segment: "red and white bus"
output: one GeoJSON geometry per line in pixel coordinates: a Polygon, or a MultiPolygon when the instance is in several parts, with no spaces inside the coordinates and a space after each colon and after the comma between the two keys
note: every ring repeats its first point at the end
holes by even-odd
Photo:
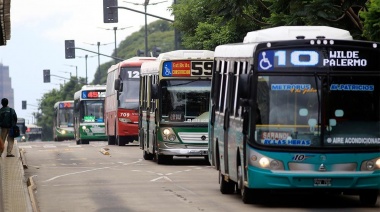
{"type": "Polygon", "coordinates": [[[117,64],[113,65],[108,69],[107,78],[105,104],[105,122],[106,134],[108,137],[108,145],[117,145],[122,146],[138,139],[138,129],[139,99],[140,69],[143,62],[156,60],[156,57],[133,57],[117,64]]]}

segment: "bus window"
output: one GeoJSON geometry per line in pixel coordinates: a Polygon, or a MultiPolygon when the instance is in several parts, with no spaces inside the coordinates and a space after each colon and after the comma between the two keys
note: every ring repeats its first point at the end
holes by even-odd
{"type": "Polygon", "coordinates": [[[208,116],[207,114],[209,109],[210,94],[210,90],[211,82],[208,80],[165,80],[161,82],[162,88],[162,120],[166,122],[208,122],[208,116]],[[207,118],[201,118],[206,116],[207,118]]]}

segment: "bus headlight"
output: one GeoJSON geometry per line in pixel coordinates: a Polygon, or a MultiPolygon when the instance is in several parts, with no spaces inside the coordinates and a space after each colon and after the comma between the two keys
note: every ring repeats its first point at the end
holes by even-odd
{"type": "Polygon", "coordinates": [[[85,130],[86,128],[86,126],[82,126],[82,130],[85,130]]]}
{"type": "Polygon", "coordinates": [[[66,134],[66,131],[65,130],[61,130],[60,133],[62,134],[66,134]]]}
{"type": "Polygon", "coordinates": [[[284,166],[282,161],[270,158],[259,153],[255,151],[251,150],[250,151],[250,158],[249,162],[252,166],[264,169],[273,170],[284,170],[284,166]]]}
{"type": "Polygon", "coordinates": [[[165,129],[161,129],[162,137],[163,137],[163,141],[178,142],[178,141],[175,134],[171,128],[163,128],[165,129]]]}
{"type": "Polygon", "coordinates": [[[131,119],[127,118],[119,118],[119,121],[125,123],[132,123],[131,119]]]}
{"type": "Polygon", "coordinates": [[[361,167],[361,171],[369,171],[380,170],[380,158],[373,158],[375,159],[364,161],[362,162],[361,167]]]}

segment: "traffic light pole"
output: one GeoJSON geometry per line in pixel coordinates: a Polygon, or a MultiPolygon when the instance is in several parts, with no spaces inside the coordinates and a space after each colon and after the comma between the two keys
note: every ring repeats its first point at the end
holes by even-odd
{"type": "Polygon", "coordinates": [[[151,14],[144,12],[143,12],[129,8],[125,7],[115,6],[109,6],[109,8],[117,8],[129,10],[135,12],[146,15],[150,16],[164,20],[168,21],[173,23],[175,21],[173,20],[162,17],[151,14]]]}

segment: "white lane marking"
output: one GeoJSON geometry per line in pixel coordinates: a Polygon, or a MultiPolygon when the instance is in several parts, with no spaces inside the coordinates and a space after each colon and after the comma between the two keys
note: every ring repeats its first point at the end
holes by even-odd
{"type": "MultiPolygon", "coordinates": [[[[74,172],[61,175],[56,176],[42,182],[49,182],[62,177],[73,175],[85,173],[95,171],[101,170],[115,168],[120,166],[118,165],[116,166],[112,166],[97,168],[86,170],[78,172],[74,172]]],[[[142,159],[138,159],[140,160],[133,162],[129,163],[125,163],[122,165],[125,165],[134,164],[142,161],[142,159]]]]}

